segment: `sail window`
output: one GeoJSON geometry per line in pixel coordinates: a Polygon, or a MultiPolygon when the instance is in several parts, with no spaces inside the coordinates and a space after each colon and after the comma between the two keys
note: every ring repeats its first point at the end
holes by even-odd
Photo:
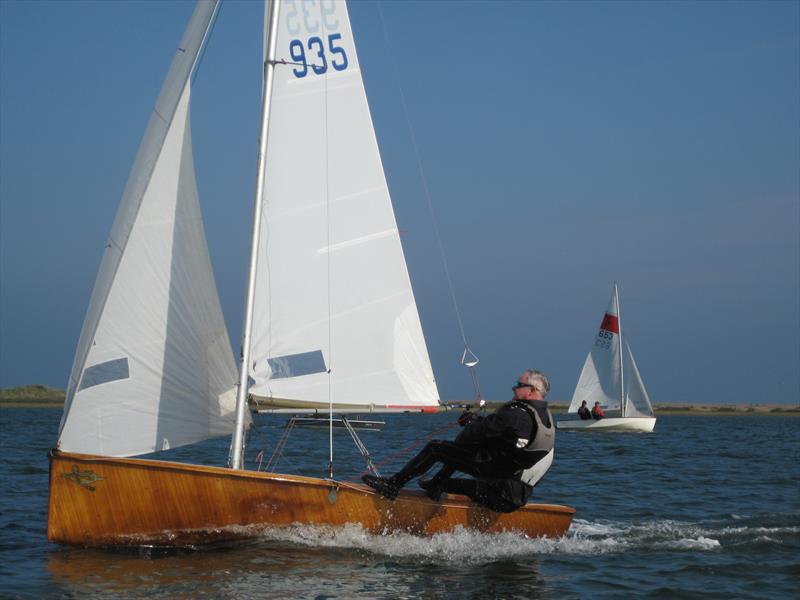
{"type": "Polygon", "coordinates": [[[117,380],[130,378],[129,367],[127,358],[120,358],[94,365],[85,369],[81,383],[80,390],[117,380]]]}
{"type": "Polygon", "coordinates": [[[271,370],[271,374],[270,379],[274,379],[295,377],[317,373],[322,373],[327,372],[324,358],[321,350],[269,358],[267,359],[271,370]]]}

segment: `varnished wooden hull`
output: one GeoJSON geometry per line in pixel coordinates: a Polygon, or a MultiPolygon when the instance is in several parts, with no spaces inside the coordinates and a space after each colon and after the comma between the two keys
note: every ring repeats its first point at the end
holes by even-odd
{"type": "Polygon", "coordinates": [[[459,525],[484,532],[515,531],[533,537],[558,537],[568,531],[575,510],[569,507],[531,504],[513,513],[499,514],[478,506],[461,496],[447,496],[435,503],[420,492],[404,490],[395,502],[384,499],[363,485],[307,477],[245,471],[152,460],[112,458],[53,452],[50,459],[50,483],[48,538],[53,542],[89,546],[148,545],[180,547],[257,536],[266,527],[302,524],[336,526],[356,522],[373,534],[399,530],[427,536],[451,530],[459,525]]]}

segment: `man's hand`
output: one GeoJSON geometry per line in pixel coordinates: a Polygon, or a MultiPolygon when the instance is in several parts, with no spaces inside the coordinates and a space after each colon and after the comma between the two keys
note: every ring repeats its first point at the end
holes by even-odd
{"type": "Polygon", "coordinates": [[[457,421],[460,426],[464,427],[474,419],[475,419],[477,415],[468,409],[467,409],[462,412],[457,421]]]}

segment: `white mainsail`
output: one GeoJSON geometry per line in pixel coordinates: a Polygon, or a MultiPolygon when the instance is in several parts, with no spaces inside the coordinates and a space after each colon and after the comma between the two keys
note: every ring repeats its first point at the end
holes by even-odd
{"type": "Polygon", "coordinates": [[[262,219],[257,257],[250,365],[251,394],[276,407],[388,410],[435,407],[439,398],[405,261],[367,102],[345,2],[280,2],[277,48],[267,146],[262,219]]]}
{"type": "Polygon", "coordinates": [[[201,216],[192,155],[190,120],[191,76],[217,7],[216,1],[202,1],[197,6],[171,66],[139,150],[110,235],[81,334],[69,382],[57,447],[65,451],[118,456],[129,456],[167,449],[232,432],[234,425],[235,386],[237,372],[214,281],[201,216]]]}
{"type": "Polygon", "coordinates": [[[622,382],[620,368],[619,335],[619,311],[616,293],[612,292],[611,299],[584,365],[568,409],[568,413],[575,413],[585,399],[590,410],[597,401],[607,410],[620,410],[622,382]]]}

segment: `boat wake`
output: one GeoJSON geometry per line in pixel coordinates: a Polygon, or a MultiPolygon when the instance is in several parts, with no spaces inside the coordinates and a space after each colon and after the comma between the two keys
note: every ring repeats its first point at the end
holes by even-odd
{"type": "Polygon", "coordinates": [[[409,557],[423,560],[457,562],[483,562],[529,555],[594,555],[612,553],[651,551],[687,552],[714,552],[726,547],[772,544],[796,544],[800,533],[800,524],[796,519],[774,526],[743,526],[738,522],[733,527],[730,521],[701,524],[668,520],[659,520],[639,523],[604,521],[594,522],[576,518],[568,534],[560,538],[526,538],[514,533],[481,533],[461,528],[429,537],[421,537],[402,532],[392,532],[378,535],[369,533],[357,525],[330,527],[301,525],[263,530],[260,540],[267,543],[274,542],[320,548],[331,548],[364,551],[396,558],[409,557]]]}

